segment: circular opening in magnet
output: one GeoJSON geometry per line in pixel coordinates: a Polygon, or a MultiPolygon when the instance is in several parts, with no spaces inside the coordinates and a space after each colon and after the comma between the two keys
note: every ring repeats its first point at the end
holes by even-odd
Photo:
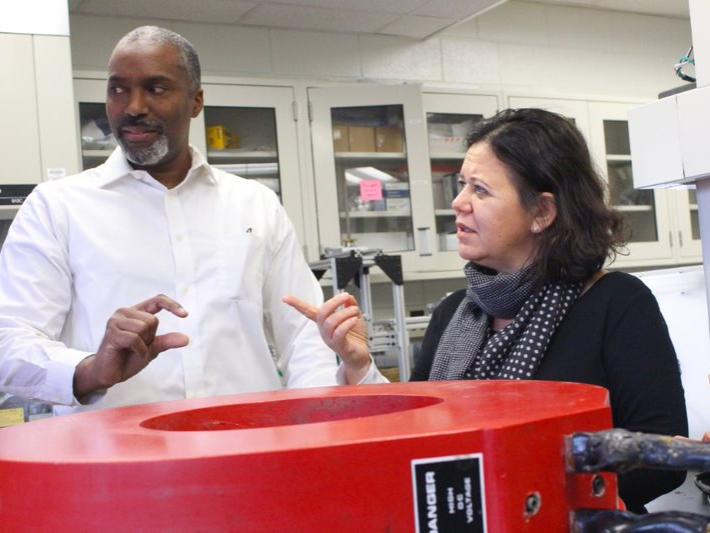
{"type": "Polygon", "coordinates": [[[168,431],[202,431],[248,429],[295,425],[351,419],[388,414],[430,406],[443,402],[441,398],[422,396],[390,395],[372,395],[366,396],[315,397],[255,403],[224,405],[167,414],[145,420],[140,425],[145,428],[168,431]]]}

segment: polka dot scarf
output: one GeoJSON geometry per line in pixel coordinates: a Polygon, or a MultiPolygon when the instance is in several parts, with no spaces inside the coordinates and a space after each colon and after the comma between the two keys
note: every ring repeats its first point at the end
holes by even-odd
{"type": "Polygon", "coordinates": [[[582,283],[547,283],[536,291],[528,268],[512,274],[497,273],[469,263],[464,269],[469,285],[467,292],[453,316],[440,340],[428,380],[484,379],[532,379],[547,349],[550,339],[572,305],[581,293],[582,283]],[[493,317],[502,318],[514,318],[512,322],[502,330],[492,333],[489,326],[493,317]]]}

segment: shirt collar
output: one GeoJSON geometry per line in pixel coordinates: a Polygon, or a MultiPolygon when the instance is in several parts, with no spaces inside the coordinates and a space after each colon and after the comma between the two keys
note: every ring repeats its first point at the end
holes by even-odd
{"type": "MultiPolygon", "coordinates": [[[[125,157],[120,146],[117,146],[105,162],[99,167],[100,171],[98,178],[98,185],[102,187],[106,186],[118,180],[130,177],[138,180],[142,180],[145,172],[134,169],[125,157]]],[[[216,178],[211,167],[207,162],[202,154],[194,146],[190,145],[190,151],[192,163],[183,183],[190,179],[194,179],[193,176],[203,176],[211,184],[216,184],[216,178]]]]}

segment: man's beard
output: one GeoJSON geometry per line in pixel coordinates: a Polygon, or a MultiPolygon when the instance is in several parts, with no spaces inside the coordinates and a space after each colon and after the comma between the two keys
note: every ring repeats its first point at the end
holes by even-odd
{"type": "Polygon", "coordinates": [[[130,162],[140,166],[150,166],[158,164],[165,158],[168,153],[169,146],[167,137],[161,133],[155,142],[149,146],[144,148],[137,148],[128,146],[119,136],[119,142],[126,158],[130,162]]]}

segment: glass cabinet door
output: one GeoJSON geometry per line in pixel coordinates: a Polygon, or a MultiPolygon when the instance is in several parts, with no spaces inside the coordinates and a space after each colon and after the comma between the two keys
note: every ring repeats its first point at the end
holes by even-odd
{"type": "Polygon", "coordinates": [[[208,162],[217,167],[239,176],[257,181],[273,190],[277,195],[281,196],[281,191],[275,109],[266,107],[261,108],[216,106],[210,105],[204,108],[205,132],[208,162]]]}
{"type": "Polygon", "coordinates": [[[456,235],[455,216],[451,204],[458,192],[458,176],[467,148],[467,137],[474,124],[483,118],[491,116],[497,111],[497,100],[496,96],[469,94],[425,93],[422,98],[427,121],[427,130],[437,242],[437,270],[460,270],[465,262],[458,256],[458,241],[456,235]]]}
{"type": "Polygon", "coordinates": [[[700,229],[698,207],[695,188],[689,189],[673,189],[665,191],[675,199],[674,211],[676,215],[678,227],[676,234],[678,244],[679,256],[680,261],[686,263],[698,263],[702,262],[702,247],[700,237],[700,229]]]}
{"type": "Polygon", "coordinates": [[[308,90],[311,105],[314,164],[321,248],[358,247],[379,249],[402,256],[404,269],[410,271],[430,268],[433,245],[433,210],[426,207],[431,203],[425,152],[425,133],[422,124],[421,97],[417,86],[382,87],[313,88],[308,90]]]}
{"type": "Polygon", "coordinates": [[[78,108],[80,129],[82,169],[92,168],[104,162],[116,147],[117,143],[111,131],[106,115],[105,103],[89,102],[79,102],[78,108]]]}
{"type": "Polygon", "coordinates": [[[410,191],[409,172],[406,154],[403,105],[381,105],[383,106],[341,107],[331,109],[331,114],[340,232],[340,240],[343,246],[364,246],[383,249],[388,252],[405,252],[415,250],[410,191]]]}
{"type": "Polygon", "coordinates": [[[656,264],[674,259],[673,240],[667,191],[659,191],[634,188],[631,161],[627,114],[632,105],[626,104],[591,102],[589,105],[593,156],[607,179],[609,191],[609,201],[623,216],[627,226],[629,255],[617,257],[618,264],[631,264],[640,266],[656,264]]]}
{"type": "Polygon", "coordinates": [[[209,163],[223,170],[247,179],[255,180],[274,191],[279,197],[296,229],[300,242],[305,243],[301,189],[298,160],[298,146],[293,104],[293,87],[232,85],[228,84],[204,84],[205,104],[203,113],[193,123],[202,126],[200,143],[209,163]]]}

